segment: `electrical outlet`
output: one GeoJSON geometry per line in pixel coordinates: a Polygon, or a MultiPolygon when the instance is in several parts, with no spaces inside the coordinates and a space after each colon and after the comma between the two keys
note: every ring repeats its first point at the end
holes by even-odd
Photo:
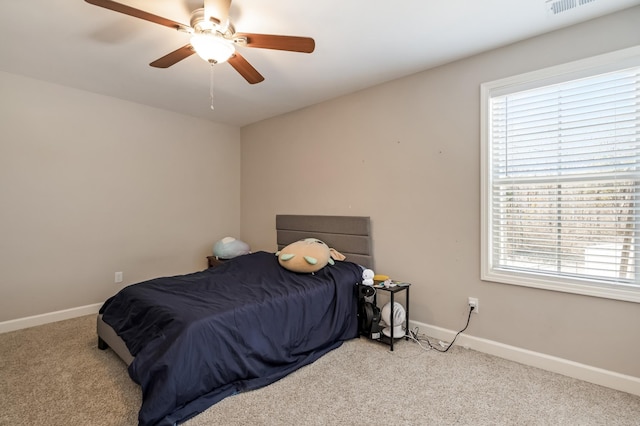
{"type": "Polygon", "coordinates": [[[471,308],[473,308],[473,312],[476,313],[480,312],[479,311],[479,301],[477,298],[469,297],[468,300],[468,306],[471,308]]]}
{"type": "Polygon", "coordinates": [[[115,272],[115,276],[114,281],[116,283],[121,283],[123,280],[123,272],[115,272]]]}

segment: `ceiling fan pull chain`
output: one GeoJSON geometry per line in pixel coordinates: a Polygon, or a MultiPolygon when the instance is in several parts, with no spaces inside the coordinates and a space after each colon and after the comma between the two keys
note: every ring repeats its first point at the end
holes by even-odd
{"type": "Polygon", "coordinates": [[[211,110],[214,110],[214,64],[213,62],[209,65],[211,65],[210,74],[210,98],[211,104],[210,106],[211,110]]]}

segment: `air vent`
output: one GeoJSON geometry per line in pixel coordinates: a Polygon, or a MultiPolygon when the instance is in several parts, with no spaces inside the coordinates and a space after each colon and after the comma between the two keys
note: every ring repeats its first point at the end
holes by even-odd
{"type": "Polygon", "coordinates": [[[596,0],[546,0],[545,2],[549,12],[555,15],[562,13],[575,8],[581,6],[594,2],[596,0]]]}
{"type": "Polygon", "coordinates": [[[564,12],[568,10],[576,7],[576,0],[559,0],[557,1],[551,2],[550,6],[552,14],[556,14],[564,12]]]}

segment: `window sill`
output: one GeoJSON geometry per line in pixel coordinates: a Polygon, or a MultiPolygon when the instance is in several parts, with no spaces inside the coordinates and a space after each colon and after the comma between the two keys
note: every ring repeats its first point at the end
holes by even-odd
{"type": "Polygon", "coordinates": [[[492,271],[483,271],[481,275],[481,280],[486,281],[541,289],[610,299],[636,303],[640,303],[640,287],[601,283],[574,279],[552,280],[541,274],[529,273],[515,273],[504,270],[494,270],[492,271]]]}

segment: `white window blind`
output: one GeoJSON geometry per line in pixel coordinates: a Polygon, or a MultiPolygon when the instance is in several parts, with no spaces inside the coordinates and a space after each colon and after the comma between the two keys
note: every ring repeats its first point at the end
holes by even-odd
{"type": "Polygon", "coordinates": [[[488,162],[485,191],[486,197],[486,239],[484,258],[490,275],[507,277],[507,281],[544,282],[564,286],[598,286],[625,289],[633,294],[640,286],[640,65],[615,71],[532,88],[529,81],[523,91],[511,88],[504,94],[489,95],[487,100],[488,162]]]}

